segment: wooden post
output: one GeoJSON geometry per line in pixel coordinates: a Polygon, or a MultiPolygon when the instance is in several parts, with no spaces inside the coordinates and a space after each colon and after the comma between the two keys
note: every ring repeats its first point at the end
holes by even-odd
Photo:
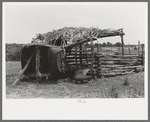
{"type": "Polygon", "coordinates": [[[99,66],[98,64],[99,70],[98,69],[99,73],[99,74],[102,79],[101,67],[101,60],[99,56],[99,63],[98,61],[99,66]]]}
{"type": "Polygon", "coordinates": [[[99,44],[97,44],[97,53],[99,53],[99,44]]]}
{"type": "Polygon", "coordinates": [[[77,66],[77,46],[75,46],[75,54],[76,64],[76,68],[77,66]]]}
{"type": "Polygon", "coordinates": [[[140,41],[138,41],[138,55],[140,55],[140,41]]]}
{"type": "Polygon", "coordinates": [[[94,54],[93,41],[91,39],[91,74],[93,79],[93,68],[94,60],[93,62],[94,58],[94,54]]]}
{"type": "Polygon", "coordinates": [[[37,82],[41,80],[41,74],[39,70],[40,68],[40,52],[39,47],[37,47],[36,54],[36,78],[37,82]]]}
{"type": "Polygon", "coordinates": [[[82,49],[82,45],[80,43],[80,67],[82,64],[82,51],[81,53],[82,49]]]}
{"type": "Polygon", "coordinates": [[[144,44],[141,45],[142,49],[142,65],[144,66],[145,65],[144,56],[144,44]]]}
{"type": "MultiPolygon", "coordinates": [[[[85,51],[87,55],[87,45],[89,43],[86,43],[85,46],[85,51]]],[[[86,57],[86,63],[88,64],[87,56],[86,57]]]]}
{"type": "Polygon", "coordinates": [[[130,47],[128,43],[128,48],[129,54],[131,54],[130,47]]]}
{"type": "Polygon", "coordinates": [[[124,55],[124,44],[123,35],[121,35],[122,48],[122,55],[124,55]]]}

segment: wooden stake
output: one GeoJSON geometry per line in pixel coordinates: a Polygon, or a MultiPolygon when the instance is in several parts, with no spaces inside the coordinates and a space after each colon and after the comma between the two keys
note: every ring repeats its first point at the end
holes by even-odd
{"type": "Polygon", "coordinates": [[[138,41],[138,55],[140,55],[140,41],[138,41]]]}
{"type": "Polygon", "coordinates": [[[145,65],[144,56],[144,45],[141,45],[142,49],[142,65],[144,66],[145,65]]]}
{"type": "Polygon", "coordinates": [[[80,43],[80,64],[82,64],[82,51],[81,53],[82,49],[82,45],[80,43]]]}
{"type": "Polygon", "coordinates": [[[42,75],[39,70],[40,68],[40,51],[37,46],[36,55],[36,68],[35,66],[36,74],[36,80],[39,81],[41,80],[41,77],[42,75]]]}
{"type": "Polygon", "coordinates": [[[76,64],[76,68],[77,66],[77,54],[76,56],[77,52],[77,46],[75,46],[75,52],[76,64]]]}
{"type": "MultiPolygon", "coordinates": [[[[85,44],[85,48],[86,56],[88,54],[87,51],[87,45],[88,43],[85,44]]],[[[88,63],[87,57],[86,59],[86,63],[88,63]]]]}
{"type": "Polygon", "coordinates": [[[130,49],[129,44],[128,45],[128,46],[129,56],[131,52],[130,49]]]}
{"type": "Polygon", "coordinates": [[[94,55],[93,42],[91,38],[91,74],[93,79],[93,65],[94,55]]]}
{"type": "Polygon", "coordinates": [[[122,48],[122,55],[124,55],[124,44],[123,35],[121,35],[122,48]]]}

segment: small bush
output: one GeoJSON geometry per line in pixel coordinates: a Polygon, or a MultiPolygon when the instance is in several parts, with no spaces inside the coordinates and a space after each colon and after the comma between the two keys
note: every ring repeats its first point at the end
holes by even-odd
{"type": "Polygon", "coordinates": [[[124,81],[123,85],[126,86],[130,85],[129,84],[129,81],[127,77],[124,79],[124,81]]]}

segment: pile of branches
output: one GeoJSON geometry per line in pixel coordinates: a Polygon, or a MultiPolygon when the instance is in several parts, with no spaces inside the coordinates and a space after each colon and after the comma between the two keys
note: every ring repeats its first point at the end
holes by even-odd
{"type": "Polygon", "coordinates": [[[63,28],[58,30],[54,30],[51,32],[50,32],[43,34],[38,34],[35,40],[35,41],[37,40],[41,40],[48,44],[52,45],[56,43],[56,40],[62,40],[66,42],[66,44],[70,44],[77,43],[83,39],[87,39],[92,37],[97,38],[106,37],[110,35],[123,34],[123,32],[119,30],[106,29],[102,30],[101,30],[97,28],[87,28],[81,27],[77,28],[76,26],[76,28],[72,27],[65,27],[63,28]]]}

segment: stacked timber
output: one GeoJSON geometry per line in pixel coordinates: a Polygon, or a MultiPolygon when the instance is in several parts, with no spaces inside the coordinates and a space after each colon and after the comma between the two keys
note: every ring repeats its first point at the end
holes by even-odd
{"type": "Polygon", "coordinates": [[[105,55],[101,58],[98,59],[101,61],[101,65],[100,69],[101,69],[100,75],[110,75],[108,76],[112,75],[127,74],[129,74],[136,71],[138,69],[143,69],[142,63],[141,60],[142,62],[142,57],[141,57],[138,55],[112,55],[106,54],[108,55],[105,55]]]}

